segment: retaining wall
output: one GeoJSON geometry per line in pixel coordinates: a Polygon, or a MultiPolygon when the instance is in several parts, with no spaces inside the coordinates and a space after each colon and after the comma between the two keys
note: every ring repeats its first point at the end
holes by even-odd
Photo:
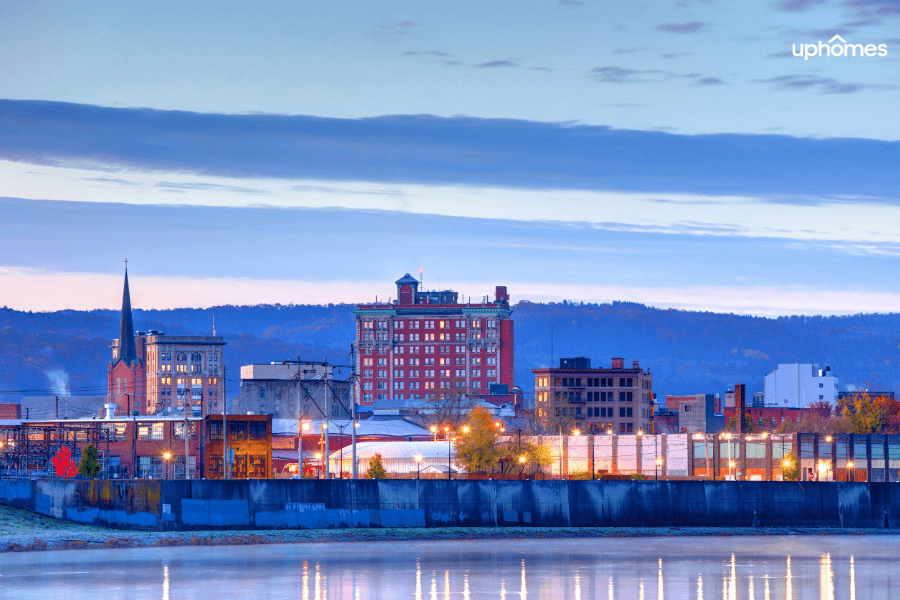
{"type": "Polygon", "coordinates": [[[701,481],[520,481],[373,480],[107,481],[30,481],[0,480],[0,502],[64,520],[116,528],[166,530],[387,527],[498,526],[760,526],[900,527],[900,485],[890,483],[705,482],[701,481]]]}

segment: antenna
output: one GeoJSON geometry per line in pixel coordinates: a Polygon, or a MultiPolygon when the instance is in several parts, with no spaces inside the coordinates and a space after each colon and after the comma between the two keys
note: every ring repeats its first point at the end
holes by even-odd
{"type": "Polygon", "coordinates": [[[424,268],[420,267],[419,270],[420,280],[420,284],[422,287],[423,292],[425,290],[424,281],[424,268]]]}
{"type": "Polygon", "coordinates": [[[216,336],[215,316],[213,313],[212,318],[212,332],[213,336],[216,336]]]}

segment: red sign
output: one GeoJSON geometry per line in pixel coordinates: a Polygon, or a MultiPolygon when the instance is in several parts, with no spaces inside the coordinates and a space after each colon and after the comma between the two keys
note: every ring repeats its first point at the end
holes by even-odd
{"type": "Polygon", "coordinates": [[[66,446],[62,446],[57,453],[51,460],[52,463],[56,471],[57,476],[68,479],[77,475],[77,463],[71,459],[71,450],[66,446]]]}

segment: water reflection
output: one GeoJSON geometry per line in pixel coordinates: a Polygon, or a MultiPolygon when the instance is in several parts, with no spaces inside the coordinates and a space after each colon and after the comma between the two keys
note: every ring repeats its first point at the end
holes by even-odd
{"type": "Polygon", "coordinates": [[[717,600],[728,600],[843,599],[900,597],[900,571],[893,566],[900,547],[900,536],[827,537],[663,538],[428,542],[401,542],[234,547],[183,548],[7,554],[0,563],[3,597],[23,600],[61,596],[68,600],[115,597],[164,599],[189,598],[197,600],[226,597],[337,600],[392,599],[468,600],[492,597],[538,600],[610,598],[717,600]]]}

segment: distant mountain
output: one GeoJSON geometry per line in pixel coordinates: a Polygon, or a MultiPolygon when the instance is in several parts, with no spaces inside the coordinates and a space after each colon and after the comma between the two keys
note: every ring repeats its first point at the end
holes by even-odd
{"type": "MultiPolygon", "coordinates": [[[[658,309],[632,303],[588,304],[566,302],[543,304],[523,301],[514,306],[516,383],[530,393],[533,389],[532,368],[545,367],[562,357],[585,356],[592,358],[592,366],[608,366],[611,357],[624,357],[628,366],[635,359],[654,373],[654,389],[661,400],[667,394],[722,393],[735,383],[746,383],[750,392],[762,391],[764,378],[778,363],[807,362],[829,365],[840,380],[841,390],[851,386],[898,390],[900,379],[900,314],[867,314],[833,317],[786,317],[778,319],[658,309]]],[[[206,309],[134,310],[135,327],[139,330],[159,330],[169,334],[193,335],[212,334],[213,318],[218,332],[228,342],[225,353],[230,394],[238,390],[240,365],[295,359],[323,360],[347,365],[353,333],[353,305],[291,305],[225,306],[206,309]]],[[[73,395],[105,393],[110,341],[117,335],[119,312],[106,310],[33,313],[1,308],[0,313],[0,398],[11,402],[25,395],[64,394],[66,384],[73,395]]]]}

